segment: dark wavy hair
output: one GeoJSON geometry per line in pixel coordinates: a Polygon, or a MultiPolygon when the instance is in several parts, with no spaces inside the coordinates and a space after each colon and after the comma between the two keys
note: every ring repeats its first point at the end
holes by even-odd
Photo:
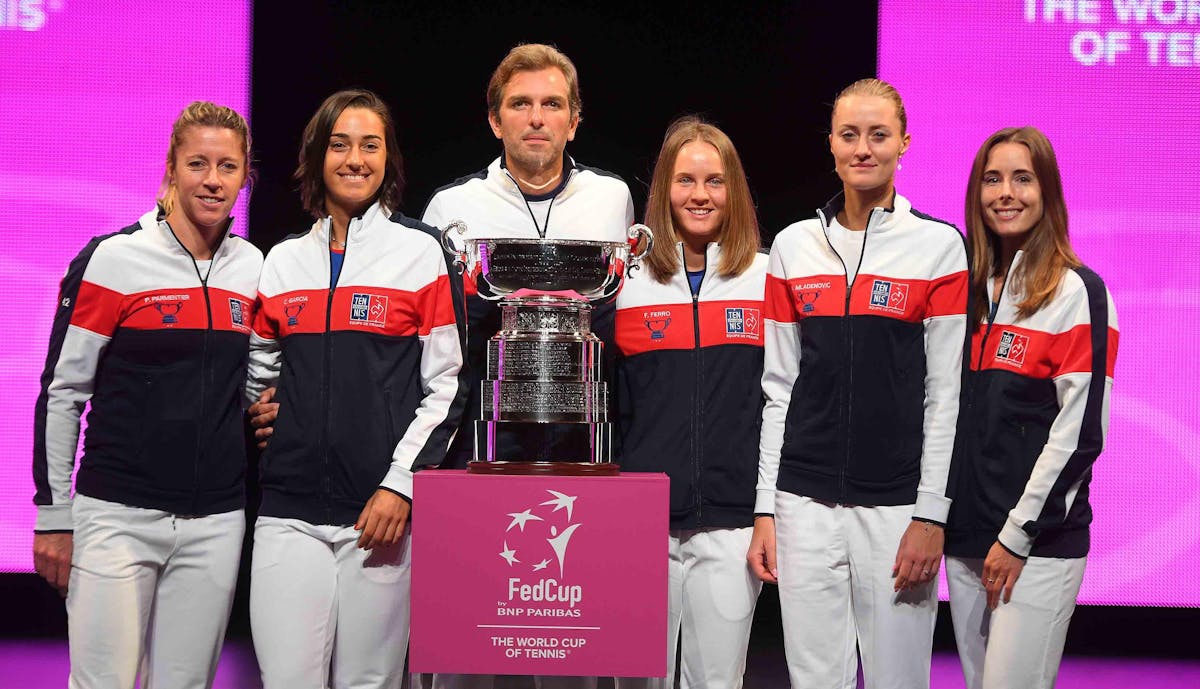
{"type": "Polygon", "coordinates": [[[348,108],[361,108],[373,112],[381,118],[385,132],[386,164],[383,180],[375,198],[387,212],[398,210],[405,183],[402,158],[394,125],[388,106],[377,94],[365,89],[350,89],[337,92],[326,98],[308,122],[304,130],[298,160],[298,166],[292,177],[298,181],[303,208],[318,219],[326,215],[325,205],[324,162],[333,128],[339,116],[348,108]]]}

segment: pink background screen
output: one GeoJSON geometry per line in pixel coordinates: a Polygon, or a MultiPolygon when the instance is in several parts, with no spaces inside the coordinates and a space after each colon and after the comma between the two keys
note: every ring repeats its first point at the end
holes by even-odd
{"type": "MultiPolygon", "coordinates": [[[[210,99],[247,115],[250,98],[251,0],[173,0],[169,2],[126,3],[96,0],[0,0],[0,191],[5,240],[0,259],[0,571],[32,571],[31,546],[34,517],[31,469],[33,414],[60,279],[70,261],[91,237],[121,229],[152,208],[163,172],[171,124],[191,100],[210,99]]],[[[235,228],[244,235],[245,191],[235,209],[235,228]]]]}

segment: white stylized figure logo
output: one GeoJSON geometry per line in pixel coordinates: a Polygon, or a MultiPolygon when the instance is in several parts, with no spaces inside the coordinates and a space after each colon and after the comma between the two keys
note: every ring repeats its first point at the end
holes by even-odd
{"type": "Polygon", "coordinates": [[[521,511],[505,514],[510,520],[504,532],[509,535],[503,540],[503,549],[499,554],[511,567],[523,563],[517,556],[518,550],[538,549],[541,535],[549,546],[555,558],[537,556],[539,561],[529,563],[530,569],[535,572],[546,570],[553,561],[557,561],[559,568],[559,577],[563,576],[568,545],[574,533],[582,524],[572,522],[576,497],[552,490],[546,490],[553,498],[521,511]],[[561,527],[546,522],[554,521],[553,514],[565,511],[567,524],[561,527]],[[522,535],[526,533],[527,526],[532,528],[537,522],[545,525],[531,531],[527,539],[522,539],[522,535]],[[507,541],[516,529],[516,547],[512,547],[507,541]],[[550,536],[544,537],[546,525],[550,536]],[[544,507],[552,507],[548,515],[544,507]]]}
{"type": "Polygon", "coordinates": [[[551,533],[554,538],[548,538],[547,541],[553,549],[558,560],[560,571],[560,576],[562,576],[563,572],[568,541],[580,524],[572,524],[560,533],[556,534],[556,528],[551,526],[551,533]]]}

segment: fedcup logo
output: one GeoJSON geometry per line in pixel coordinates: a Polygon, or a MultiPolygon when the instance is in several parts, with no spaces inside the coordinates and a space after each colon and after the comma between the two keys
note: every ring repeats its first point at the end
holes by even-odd
{"type": "Polygon", "coordinates": [[[801,291],[797,292],[797,296],[802,305],[801,309],[802,313],[810,313],[814,311],[815,307],[815,302],[819,297],[821,293],[821,290],[810,290],[806,291],[801,291]]]}
{"type": "Polygon", "coordinates": [[[646,327],[650,331],[650,340],[660,340],[665,339],[665,331],[672,322],[671,314],[671,310],[661,310],[659,311],[649,311],[643,312],[643,320],[646,327]]]}
{"type": "Polygon", "coordinates": [[[287,297],[283,299],[283,311],[286,318],[286,323],[288,327],[297,327],[299,324],[299,317],[301,313],[305,308],[309,297],[305,295],[297,295],[295,296],[287,297]]]}
{"type": "Polygon", "coordinates": [[[161,323],[165,325],[172,325],[178,323],[178,315],[183,305],[183,301],[177,301],[173,302],[157,302],[154,304],[155,308],[162,316],[161,323]]]}
{"type": "Polygon", "coordinates": [[[284,312],[287,319],[287,325],[291,327],[298,326],[298,317],[305,307],[305,303],[295,303],[293,304],[289,304],[284,307],[284,312]]]}
{"type": "Polygon", "coordinates": [[[649,319],[643,320],[650,333],[650,339],[655,340],[665,339],[665,330],[671,324],[671,319],[669,318],[649,319]]]}
{"type": "Polygon", "coordinates": [[[576,497],[552,490],[546,490],[552,498],[515,512],[506,513],[507,524],[501,537],[502,548],[497,555],[507,563],[508,574],[505,594],[510,605],[528,605],[520,608],[508,608],[504,614],[550,617],[577,617],[581,614],[577,607],[583,597],[582,586],[563,583],[566,578],[569,546],[582,523],[573,521],[576,497]]]}

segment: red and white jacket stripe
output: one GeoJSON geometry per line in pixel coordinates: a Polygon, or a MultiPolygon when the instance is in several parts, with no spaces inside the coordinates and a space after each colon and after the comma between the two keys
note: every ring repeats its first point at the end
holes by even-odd
{"type": "Polygon", "coordinates": [[[869,217],[862,256],[855,279],[847,284],[848,270],[827,237],[829,221],[844,203],[840,194],[813,218],[788,226],[776,237],[770,254],[765,299],[765,359],[762,383],[766,401],[762,423],[756,514],[773,514],[776,489],[839,504],[870,505],[915,504],[914,517],[944,524],[951,502],[946,489],[958,410],[967,285],[966,258],[964,239],[953,226],[914,211],[906,198],[896,194],[891,208],[874,208],[869,217]]]}
{"type": "MultiPolygon", "coordinates": [[[[989,299],[999,302],[993,321],[979,324],[971,340],[953,474],[954,505],[947,531],[946,553],[964,557],[983,557],[996,540],[1017,556],[1080,557],[1087,555],[1092,514],[1088,499],[1092,465],[1103,448],[1109,420],[1109,405],[1119,334],[1115,307],[1102,279],[1085,266],[1065,271],[1054,297],[1029,318],[1021,318],[1016,307],[1025,298],[1019,286],[1007,280],[999,296],[989,280],[989,299]]],[[[1026,255],[1018,251],[1008,275],[1021,264],[1026,255]]]]}
{"type": "Polygon", "coordinates": [[[656,281],[644,267],[635,271],[625,282],[616,300],[615,337],[618,353],[615,379],[616,436],[620,444],[619,461],[623,471],[666,472],[670,478],[671,529],[734,528],[752,526],[758,460],[757,448],[762,400],[760,381],[763,368],[763,293],[768,256],[760,253],[739,276],[720,275],[721,246],[714,242],[706,247],[706,273],[694,297],[683,264],[665,285],[656,281]]]}
{"type": "Polygon", "coordinates": [[[266,387],[277,384],[280,412],[262,466],[263,514],[325,524],[352,524],[368,497],[381,487],[411,498],[414,469],[441,463],[460,417],[464,396],[462,331],[451,277],[435,229],[400,215],[390,219],[378,203],[350,222],[342,267],[335,287],[330,287],[329,217],[316,222],[308,232],[285,239],[270,252],[264,265],[251,344],[248,396],[252,400],[266,387]]]}

